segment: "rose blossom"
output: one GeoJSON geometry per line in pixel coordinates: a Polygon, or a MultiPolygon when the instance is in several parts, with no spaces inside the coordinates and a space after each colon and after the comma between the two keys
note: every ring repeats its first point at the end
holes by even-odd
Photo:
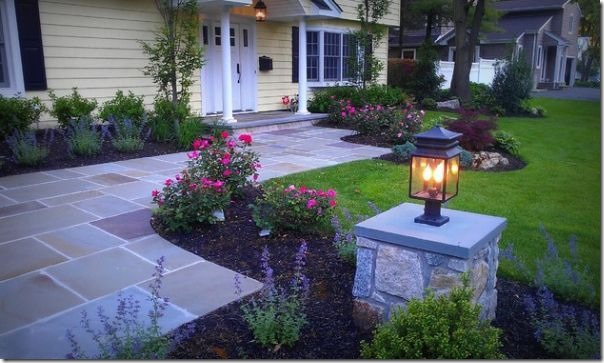
{"type": "Polygon", "coordinates": [[[252,143],[252,139],[251,135],[247,134],[243,134],[239,135],[238,139],[243,142],[243,143],[248,145],[252,143]]]}
{"type": "Polygon", "coordinates": [[[307,209],[311,209],[317,205],[317,201],[314,199],[309,199],[307,203],[307,209]]]}

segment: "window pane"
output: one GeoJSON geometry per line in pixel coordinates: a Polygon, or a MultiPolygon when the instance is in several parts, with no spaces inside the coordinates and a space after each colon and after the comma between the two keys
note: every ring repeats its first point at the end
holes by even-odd
{"type": "Polygon", "coordinates": [[[324,80],[329,81],[340,80],[340,74],[341,60],[340,56],[341,49],[340,40],[341,34],[336,33],[332,33],[324,32],[324,80]]]}
{"type": "Polygon", "coordinates": [[[313,31],[307,33],[307,80],[312,81],[319,81],[319,32],[313,31]]]}
{"type": "Polygon", "coordinates": [[[219,27],[215,27],[215,44],[216,46],[220,46],[221,44],[221,28],[219,27]]]}
{"type": "Polygon", "coordinates": [[[243,45],[244,47],[248,47],[248,31],[247,29],[243,29],[243,45]]]}
{"type": "Polygon", "coordinates": [[[235,46],[235,33],[234,28],[230,28],[230,46],[235,46]]]}
{"type": "Polygon", "coordinates": [[[343,79],[346,80],[350,80],[354,78],[353,74],[353,70],[351,66],[352,59],[356,59],[357,49],[357,43],[356,38],[352,35],[348,34],[344,34],[343,37],[342,59],[343,79]]]}
{"type": "Polygon", "coordinates": [[[0,1],[0,87],[9,87],[8,76],[7,61],[7,57],[4,39],[4,30],[2,20],[2,4],[0,1]]]}
{"type": "Polygon", "coordinates": [[[207,26],[203,26],[202,31],[203,44],[207,45],[208,43],[208,28],[207,26]]]}
{"type": "Polygon", "coordinates": [[[403,51],[403,59],[409,59],[413,60],[415,55],[415,54],[413,50],[405,50],[407,51],[403,51]]]}

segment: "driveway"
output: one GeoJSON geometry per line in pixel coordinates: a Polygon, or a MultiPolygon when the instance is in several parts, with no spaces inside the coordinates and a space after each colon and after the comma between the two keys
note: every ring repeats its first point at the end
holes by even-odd
{"type": "Polygon", "coordinates": [[[581,100],[596,101],[600,101],[601,97],[601,90],[598,88],[574,87],[567,88],[563,88],[558,90],[541,90],[532,92],[532,96],[536,98],[550,98],[572,100],[581,100]]]}

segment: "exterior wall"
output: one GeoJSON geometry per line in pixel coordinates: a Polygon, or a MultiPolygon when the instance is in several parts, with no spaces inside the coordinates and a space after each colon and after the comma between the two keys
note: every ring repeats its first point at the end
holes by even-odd
{"type": "MultiPolygon", "coordinates": [[[[400,22],[399,16],[400,6],[400,0],[393,0],[389,2],[389,12],[384,17],[381,22],[383,24],[389,26],[399,26],[400,22]]],[[[348,20],[357,20],[357,7],[361,0],[337,0],[337,4],[343,9],[342,18],[348,20]]]]}
{"type": "Polygon", "coordinates": [[[503,59],[507,58],[511,54],[511,50],[513,49],[511,45],[503,44],[480,44],[480,58],[485,59],[503,59]]]}
{"type": "Polygon", "coordinates": [[[578,53],[578,33],[580,22],[581,17],[581,13],[578,4],[571,2],[565,6],[563,13],[563,17],[561,26],[560,31],[561,36],[569,41],[569,46],[566,55],[570,57],[577,57],[578,53]],[[569,20],[571,16],[573,19],[573,25],[571,30],[569,27],[569,20]]]}
{"type": "MultiPolygon", "coordinates": [[[[142,69],[147,63],[147,59],[138,40],[149,41],[153,40],[153,34],[162,23],[153,0],[89,0],[85,1],[73,0],[39,0],[41,29],[43,40],[48,89],[60,96],[70,93],[72,87],[77,87],[82,96],[97,99],[99,105],[112,98],[118,89],[126,91],[130,90],[137,95],[144,96],[145,104],[150,108],[157,90],[151,79],[142,73],[142,69]]],[[[198,111],[200,104],[200,89],[196,83],[191,87],[192,97],[191,105],[194,111],[198,111]]],[[[50,106],[48,91],[25,92],[28,97],[37,96],[50,106]]],[[[43,122],[51,122],[51,116],[45,113],[42,117],[43,122]]]]}

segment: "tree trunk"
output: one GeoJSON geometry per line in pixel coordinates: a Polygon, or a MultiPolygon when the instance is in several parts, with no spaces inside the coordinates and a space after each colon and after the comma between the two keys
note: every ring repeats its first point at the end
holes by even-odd
{"type": "Polygon", "coordinates": [[[581,75],[581,80],[584,81],[588,81],[589,79],[591,69],[593,62],[593,55],[592,57],[590,53],[587,57],[587,61],[586,59],[584,70],[581,75]]]}
{"type": "Polygon", "coordinates": [[[471,4],[464,0],[453,0],[453,15],[455,30],[455,44],[456,48],[454,69],[451,84],[451,89],[452,93],[460,98],[461,103],[471,102],[470,82],[469,78],[475,47],[478,41],[480,26],[485,10],[485,0],[478,0],[476,6],[473,18],[470,20],[468,16],[471,4]],[[469,27],[470,34],[467,33],[469,27]]]}
{"type": "Polygon", "coordinates": [[[426,30],[425,34],[424,43],[432,43],[432,31],[435,15],[435,14],[431,12],[427,14],[426,30]]]}

